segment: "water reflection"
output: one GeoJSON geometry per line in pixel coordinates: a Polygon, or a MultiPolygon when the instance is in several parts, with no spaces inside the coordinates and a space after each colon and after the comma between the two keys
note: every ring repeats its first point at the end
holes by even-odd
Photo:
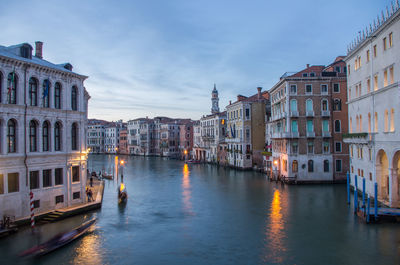
{"type": "Polygon", "coordinates": [[[191,197],[191,190],[190,179],[189,177],[190,173],[189,168],[187,164],[184,164],[183,168],[183,172],[182,185],[183,190],[182,195],[183,193],[183,209],[185,214],[191,215],[193,214],[192,210],[191,197]]]}
{"type": "Polygon", "coordinates": [[[73,264],[102,264],[102,258],[101,254],[103,251],[101,247],[101,236],[95,232],[90,232],[87,234],[80,240],[79,245],[76,249],[76,254],[74,258],[73,264]]]}
{"type": "Polygon", "coordinates": [[[269,218],[267,218],[266,229],[266,254],[264,258],[264,261],[276,263],[281,263],[283,262],[286,249],[284,242],[284,222],[282,214],[282,208],[281,195],[279,190],[275,189],[269,212],[269,218]]]}

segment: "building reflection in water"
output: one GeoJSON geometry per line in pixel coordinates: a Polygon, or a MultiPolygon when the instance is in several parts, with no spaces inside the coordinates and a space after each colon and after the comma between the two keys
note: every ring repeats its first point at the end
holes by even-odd
{"type": "Polygon", "coordinates": [[[287,203],[282,201],[281,194],[279,190],[275,189],[273,197],[266,221],[266,225],[265,234],[266,237],[265,242],[265,250],[264,261],[270,263],[283,263],[285,258],[285,253],[287,250],[285,246],[284,240],[285,236],[283,214],[282,216],[283,203],[287,203]]]}
{"type": "Polygon", "coordinates": [[[79,244],[76,249],[76,254],[74,258],[73,264],[102,264],[102,253],[104,252],[101,247],[101,236],[95,232],[93,231],[94,232],[89,232],[85,235],[79,240],[79,244]]]}
{"type": "Polygon", "coordinates": [[[183,197],[183,209],[185,214],[187,215],[191,215],[193,214],[192,210],[191,197],[191,192],[190,177],[190,173],[188,165],[185,163],[183,167],[183,172],[182,185],[183,193],[182,191],[183,197]]]}

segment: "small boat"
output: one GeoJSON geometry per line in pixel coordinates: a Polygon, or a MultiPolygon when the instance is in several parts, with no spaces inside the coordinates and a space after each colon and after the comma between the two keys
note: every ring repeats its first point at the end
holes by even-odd
{"type": "Polygon", "coordinates": [[[202,162],[198,160],[187,160],[186,163],[189,164],[199,164],[202,162]]]}
{"type": "Polygon", "coordinates": [[[106,173],[104,173],[103,175],[102,173],[102,178],[103,178],[111,180],[113,179],[113,176],[106,173]]]}
{"type": "Polygon", "coordinates": [[[31,248],[21,253],[20,256],[25,257],[38,257],[44,255],[53,251],[69,243],[85,234],[92,226],[96,222],[96,218],[90,220],[85,222],[79,226],[70,231],[58,234],[46,242],[39,245],[31,248]]]}
{"type": "Polygon", "coordinates": [[[124,183],[122,183],[119,185],[118,192],[118,203],[120,204],[125,203],[127,202],[128,196],[124,183]]]}

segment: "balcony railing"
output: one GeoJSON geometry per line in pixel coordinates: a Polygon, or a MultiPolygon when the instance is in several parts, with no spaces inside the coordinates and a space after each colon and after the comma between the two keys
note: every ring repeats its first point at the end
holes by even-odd
{"type": "Polygon", "coordinates": [[[299,138],[299,132],[291,132],[291,138],[299,138]]]}
{"type": "Polygon", "coordinates": [[[359,143],[360,144],[367,144],[371,141],[374,140],[374,133],[347,133],[342,135],[343,139],[343,142],[347,143],[351,143],[355,144],[359,143]]]}
{"type": "Polygon", "coordinates": [[[314,117],[314,111],[306,111],[306,116],[309,117],[314,117]]]}
{"type": "Polygon", "coordinates": [[[311,132],[307,132],[307,138],[315,138],[315,132],[313,131],[311,132]]]}
{"type": "Polygon", "coordinates": [[[299,112],[297,111],[291,111],[290,114],[291,117],[298,117],[299,116],[299,112]]]}
{"type": "Polygon", "coordinates": [[[329,117],[330,116],[330,112],[328,109],[327,111],[323,111],[321,112],[321,116],[325,117],[329,117]]]}
{"type": "Polygon", "coordinates": [[[328,131],[323,131],[322,133],[322,137],[326,138],[330,138],[331,137],[331,133],[328,131]]]}

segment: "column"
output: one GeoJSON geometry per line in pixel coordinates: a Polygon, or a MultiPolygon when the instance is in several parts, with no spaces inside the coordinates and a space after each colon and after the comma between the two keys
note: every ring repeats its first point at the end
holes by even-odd
{"type": "Polygon", "coordinates": [[[390,207],[397,207],[398,201],[398,178],[397,174],[396,169],[390,168],[389,171],[389,178],[390,184],[389,195],[389,199],[390,207]]]}

